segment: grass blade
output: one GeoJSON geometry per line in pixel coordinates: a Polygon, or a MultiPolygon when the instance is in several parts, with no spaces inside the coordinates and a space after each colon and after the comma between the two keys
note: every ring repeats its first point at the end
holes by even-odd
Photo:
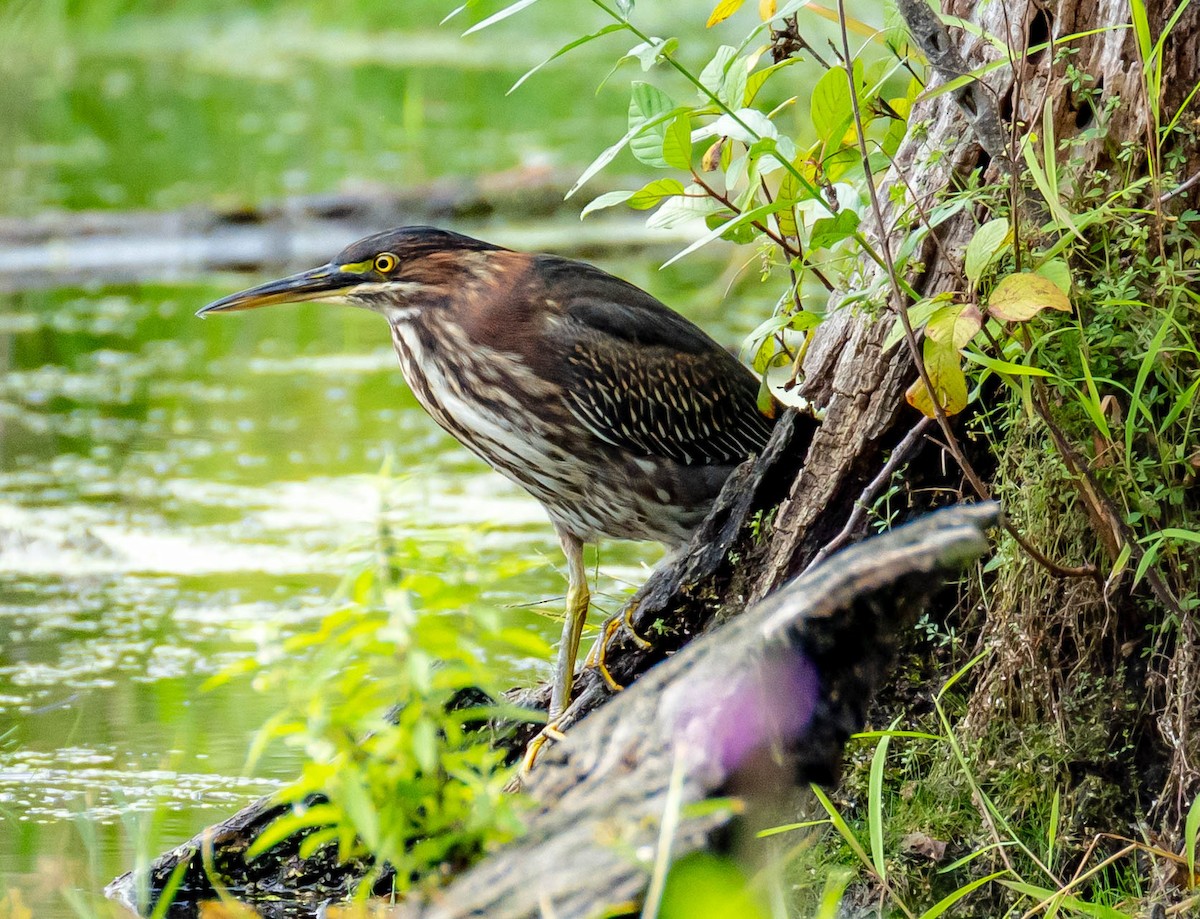
{"type": "Polygon", "coordinates": [[[921,914],[920,919],[936,919],[962,899],[979,888],[1003,876],[1006,872],[1000,871],[975,880],[949,894],[928,910],[921,914]]]}
{"type": "Polygon", "coordinates": [[[1185,852],[1191,881],[1196,879],[1196,860],[1197,838],[1200,833],[1200,795],[1198,795],[1190,807],[1185,823],[1185,852]]]}
{"type": "MultiPolygon", "coordinates": [[[[882,879],[886,879],[887,873],[883,842],[883,819],[882,796],[883,780],[890,735],[884,734],[878,740],[870,769],[868,793],[868,821],[872,860],[877,874],[882,879]]],[[[893,722],[892,727],[895,728],[897,722],[893,722]]]]}

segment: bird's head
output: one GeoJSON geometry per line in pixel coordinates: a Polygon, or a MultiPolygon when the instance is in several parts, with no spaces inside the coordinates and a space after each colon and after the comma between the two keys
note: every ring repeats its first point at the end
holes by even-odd
{"type": "Polygon", "coordinates": [[[211,313],[236,311],[276,304],[312,301],[359,306],[389,315],[400,314],[441,293],[449,293],[468,276],[486,269],[486,252],[503,251],[497,246],[452,232],[430,227],[404,227],[366,237],[350,245],[325,265],[232,294],[207,305],[196,313],[202,317],[211,313]]]}

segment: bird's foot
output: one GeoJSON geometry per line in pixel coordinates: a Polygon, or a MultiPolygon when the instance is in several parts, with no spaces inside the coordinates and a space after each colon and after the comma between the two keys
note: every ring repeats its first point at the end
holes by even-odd
{"type": "Polygon", "coordinates": [[[625,606],[621,615],[612,617],[604,623],[599,637],[590,650],[584,665],[596,669],[612,692],[620,692],[625,688],[614,679],[606,664],[607,647],[610,641],[623,628],[637,646],[647,651],[654,645],[636,633],[632,618],[637,607],[637,602],[631,602],[625,606]]]}
{"type": "Polygon", "coordinates": [[[551,720],[527,745],[518,777],[523,780],[531,772],[542,749],[547,743],[565,741],[566,735],[558,729],[562,717],[551,720]]]}

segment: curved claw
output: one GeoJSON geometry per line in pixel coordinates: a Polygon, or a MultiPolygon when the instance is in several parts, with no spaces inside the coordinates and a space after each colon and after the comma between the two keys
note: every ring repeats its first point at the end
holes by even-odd
{"type": "Polygon", "coordinates": [[[606,666],[606,657],[608,644],[618,631],[624,629],[634,643],[644,650],[648,650],[653,647],[652,643],[638,635],[633,624],[633,615],[637,608],[637,602],[631,602],[625,606],[621,616],[613,616],[604,623],[601,634],[590,650],[584,665],[597,670],[610,690],[615,693],[621,691],[625,688],[616,681],[606,666]]]}
{"type": "Polygon", "coordinates": [[[519,777],[523,779],[532,771],[541,750],[550,741],[560,742],[566,739],[566,735],[557,728],[562,719],[556,719],[545,726],[527,745],[525,753],[519,773],[519,777]]]}

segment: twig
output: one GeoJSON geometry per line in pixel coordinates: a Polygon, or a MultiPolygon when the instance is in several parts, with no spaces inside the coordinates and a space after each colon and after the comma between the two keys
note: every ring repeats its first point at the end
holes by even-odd
{"type": "Polygon", "coordinates": [[[1200,182],[1200,172],[1197,172],[1173,190],[1163,193],[1159,199],[1159,204],[1164,204],[1187,191],[1200,182]]]}
{"type": "MultiPolygon", "coordinates": [[[[786,238],[772,230],[768,224],[758,221],[752,221],[751,225],[757,228],[778,245],[789,256],[803,259],[803,250],[789,243],[786,238]]],[[[693,171],[693,179],[709,195],[724,206],[728,208],[736,215],[741,214],[740,210],[730,199],[705,182],[703,178],[693,171]]],[[[830,293],[835,290],[833,285],[820,269],[810,263],[809,268],[830,293]]]]}
{"type": "Polygon", "coordinates": [[[864,488],[842,530],[818,551],[805,570],[814,567],[850,541],[855,531],[861,524],[880,490],[908,457],[917,443],[934,420],[926,416],[917,423],[893,450],[888,460],[868,485],[864,488]]]}

